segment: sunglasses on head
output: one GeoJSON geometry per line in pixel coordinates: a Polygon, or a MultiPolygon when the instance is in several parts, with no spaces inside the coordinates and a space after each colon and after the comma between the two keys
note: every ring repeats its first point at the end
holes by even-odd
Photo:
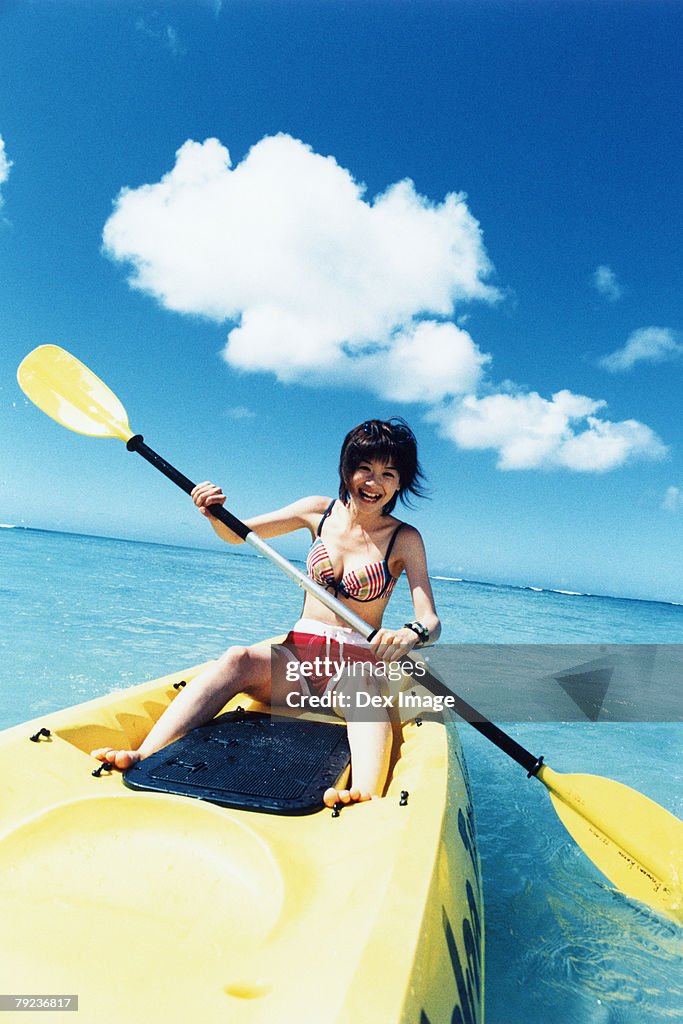
{"type": "Polygon", "coordinates": [[[391,439],[397,444],[411,443],[415,443],[415,438],[411,429],[406,425],[399,423],[372,421],[365,421],[362,425],[363,432],[369,437],[379,439],[384,435],[387,427],[391,435],[391,439]]]}

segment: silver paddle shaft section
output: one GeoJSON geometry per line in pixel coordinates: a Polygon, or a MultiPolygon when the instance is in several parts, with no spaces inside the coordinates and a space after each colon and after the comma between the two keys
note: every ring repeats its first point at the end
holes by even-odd
{"type": "Polygon", "coordinates": [[[324,605],[333,613],[366,639],[371,639],[375,632],[366,622],[343,604],[332,594],[291,563],[254,532],[249,532],[243,540],[278,567],[281,571],[324,605]]]}

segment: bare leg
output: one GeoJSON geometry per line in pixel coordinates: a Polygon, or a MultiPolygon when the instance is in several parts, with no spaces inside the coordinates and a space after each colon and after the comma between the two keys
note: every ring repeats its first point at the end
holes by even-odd
{"type": "MultiPolygon", "coordinates": [[[[119,769],[124,770],[154,753],[194,728],[211,720],[236,693],[245,692],[263,703],[283,704],[288,691],[299,688],[298,684],[288,685],[284,679],[272,680],[270,647],[232,647],[222,657],[194,679],[179,694],[159,719],[137,750],[122,750],[103,748],[92,752],[94,757],[119,769]]],[[[361,712],[366,720],[357,720],[359,712],[351,713],[346,721],[351,753],[352,777],[350,790],[327,789],[323,799],[328,807],[339,801],[343,803],[360,802],[381,796],[386,782],[392,743],[392,728],[385,712],[375,709],[371,713],[361,712]]],[[[375,681],[369,677],[360,686],[373,693],[380,693],[375,681]]],[[[353,696],[359,685],[356,681],[348,681],[345,690],[353,696]]]]}
{"type": "Polygon", "coordinates": [[[267,702],[271,694],[271,651],[269,647],[233,647],[185,687],[160,718],[137,750],[119,750],[104,748],[92,752],[94,757],[123,770],[152,754],[194,728],[211,720],[231,698],[240,692],[246,692],[260,701],[267,702]]]}
{"type": "Polygon", "coordinates": [[[379,694],[379,688],[372,678],[365,677],[360,685],[353,679],[342,685],[345,693],[349,695],[352,704],[346,719],[351,758],[351,787],[347,790],[327,789],[323,798],[326,805],[332,807],[337,801],[344,803],[361,802],[381,797],[387,778],[393,739],[392,726],[384,709],[374,708],[361,711],[354,710],[355,701],[354,696],[359,687],[374,695],[379,694]]]}
{"type": "Polygon", "coordinates": [[[347,790],[327,789],[324,795],[324,803],[332,808],[337,801],[344,803],[359,802],[379,798],[383,792],[387,776],[392,743],[392,729],[388,718],[383,721],[373,722],[347,722],[347,729],[351,754],[351,788],[347,790]]]}

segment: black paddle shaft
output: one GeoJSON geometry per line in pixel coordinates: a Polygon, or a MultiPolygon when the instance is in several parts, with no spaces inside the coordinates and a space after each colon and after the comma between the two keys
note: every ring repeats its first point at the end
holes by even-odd
{"type": "MultiPolygon", "coordinates": [[[[146,444],[144,442],[143,436],[138,434],[130,438],[126,445],[127,449],[138,453],[151,464],[186,493],[190,495],[196,485],[146,444]]],[[[251,531],[245,524],[222,506],[214,505],[207,507],[211,514],[244,540],[251,531]]]]}
{"type": "Polygon", "coordinates": [[[420,683],[433,694],[449,698],[447,706],[451,706],[467,722],[525,769],[530,777],[536,775],[543,763],[543,756],[538,757],[523,747],[466,701],[447,687],[430,672],[420,678],[420,683]]]}
{"type": "MultiPolygon", "coordinates": [[[[435,696],[449,697],[448,706],[453,706],[455,711],[478,731],[524,768],[530,776],[535,775],[541,767],[543,758],[537,757],[519,744],[473,707],[428,672],[420,681],[435,696]]],[[[189,495],[196,485],[146,444],[142,435],[137,434],[129,439],[126,446],[129,451],[136,452],[189,495]]],[[[208,506],[208,511],[244,541],[251,532],[249,527],[222,506],[208,506]]]]}

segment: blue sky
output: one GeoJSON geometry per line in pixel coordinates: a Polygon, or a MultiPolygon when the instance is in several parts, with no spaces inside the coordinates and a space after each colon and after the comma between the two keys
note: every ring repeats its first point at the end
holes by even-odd
{"type": "MultiPolygon", "coordinates": [[[[680,65],[683,7],[669,2],[501,2],[222,0],[170,3],[5,0],[0,9],[0,400],[0,522],[201,546],[215,542],[185,497],[116,442],[78,437],[52,423],[25,400],[15,382],[16,366],[31,348],[49,341],[71,350],[111,386],[148,442],[191,477],[221,481],[236,513],[245,517],[309,493],[335,493],[338,446],[348,427],[371,416],[405,415],[417,433],[433,497],[405,516],[422,529],[435,574],[674,601],[683,601],[682,319],[680,65]]],[[[302,556],[306,539],[295,535],[279,544],[287,555],[302,556]]]]}

